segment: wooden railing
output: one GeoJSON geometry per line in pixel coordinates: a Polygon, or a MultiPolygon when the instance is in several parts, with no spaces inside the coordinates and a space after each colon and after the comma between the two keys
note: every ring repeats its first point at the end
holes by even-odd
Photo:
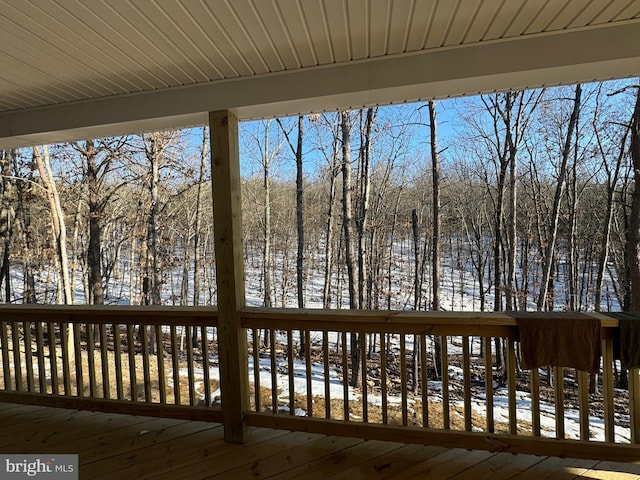
{"type": "MultiPolygon", "coordinates": [[[[618,321],[601,315],[603,346],[602,373],[596,377],[572,369],[553,368],[551,372],[526,371],[519,369],[515,320],[504,314],[272,309],[246,308],[239,312],[242,336],[247,335],[248,351],[248,378],[237,378],[251,392],[244,421],[249,425],[355,437],[519,453],[624,460],[640,460],[640,403],[638,369],[629,371],[629,391],[613,388],[616,376],[612,341],[617,335],[618,321]],[[503,369],[496,368],[496,339],[500,339],[504,355],[503,369]]],[[[230,366],[218,363],[218,313],[212,308],[0,306],[0,400],[222,422],[224,417],[218,399],[219,379],[230,366]]]]}
{"type": "Polygon", "coordinates": [[[108,411],[123,411],[140,414],[221,421],[222,417],[215,393],[219,383],[211,375],[212,367],[217,366],[217,315],[215,309],[205,308],[94,307],[39,306],[0,306],[0,341],[2,373],[0,377],[0,400],[108,411]]]}
{"type": "Polygon", "coordinates": [[[369,438],[469,448],[563,456],[628,460],[640,458],[640,411],[638,407],[638,369],[629,371],[629,392],[614,389],[613,339],[617,334],[617,320],[602,315],[603,360],[601,374],[590,379],[589,374],[566,368],[552,368],[548,382],[546,371],[524,371],[518,368],[517,322],[506,314],[330,311],[245,309],[241,313],[242,326],[248,330],[252,352],[254,395],[247,421],[251,425],[369,438]],[[495,338],[501,339],[505,354],[503,372],[496,369],[495,338]],[[291,339],[301,337],[304,348],[293,348],[291,339]],[[589,393],[590,381],[594,382],[595,392],[589,393]],[[356,371],[360,371],[360,378],[353,379],[356,371]],[[266,337],[270,348],[263,346],[266,337]]]}

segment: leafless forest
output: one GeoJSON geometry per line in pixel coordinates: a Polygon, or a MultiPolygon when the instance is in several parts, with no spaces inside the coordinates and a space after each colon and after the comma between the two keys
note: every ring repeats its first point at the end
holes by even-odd
{"type": "MultiPolygon", "coordinates": [[[[240,134],[243,181],[244,236],[248,302],[253,305],[387,309],[544,310],[630,310],[637,304],[630,287],[638,270],[640,195],[634,195],[634,172],[640,168],[640,106],[637,80],[503,93],[401,106],[388,106],[243,123],[240,134]]],[[[0,152],[0,236],[2,301],[16,303],[55,303],[207,305],[216,303],[211,190],[207,130],[201,127],[0,152]]]]}

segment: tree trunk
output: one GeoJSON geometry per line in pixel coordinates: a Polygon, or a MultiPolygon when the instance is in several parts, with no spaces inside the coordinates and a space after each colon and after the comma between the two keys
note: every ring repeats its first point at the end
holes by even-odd
{"type": "Polygon", "coordinates": [[[567,200],[569,208],[568,256],[569,260],[568,265],[569,302],[568,307],[568,311],[578,311],[578,256],[576,242],[577,244],[577,217],[578,199],[577,178],[576,165],[577,159],[574,158],[567,190],[567,200]]]}
{"type": "MultiPolygon", "coordinates": [[[[67,240],[66,233],[66,225],[63,211],[61,207],[59,195],[51,167],[48,146],[43,146],[43,151],[42,156],[38,147],[33,147],[33,155],[37,165],[49,202],[53,228],[54,242],[60,268],[59,272],[64,294],[63,303],[67,305],[73,304],[73,298],[71,281],[69,275],[68,259],[66,245],[67,240]]],[[[60,340],[66,342],[68,351],[70,368],[74,368],[75,360],[74,336],[72,328],[64,328],[67,337],[60,340]]]]}
{"type": "Polygon", "coordinates": [[[0,288],[4,282],[5,300],[6,304],[11,302],[10,261],[10,250],[14,229],[14,224],[16,217],[14,208],[12,204],[14,203],[15,187],[8,178],[11,174],[11,157],[15,152],[2,151],[0,159],[0,174],[2,177],[0,180],[0,238],[2,241],[2,259],[0,269],[0,288]]]}
{"type": "Polygon", "coordinates": [[[441,281],[440,274],[440,251],[441,247],[440,236],[441,225],[440,206],[440,167],[439,154],[437,142],[437,131],[435,103],[431,100],[428,104],[429,108],[430,126],[430,143],[432,166],[433,198],[433,221],[432,244],[432,287],[433,291],[432,306],[432,310],[437,311],[441,310],[440,299],[440,285],[441,281]]]}
{"type": "Polygon", "coordinates": [[[640,87],[638,87],[636,101],[631,123],[630,147],[634,176],[634,186],[632,196],[632,205],[630,215],[629,233],[627,239],[627,253],[629,264],[629,272],[631,291],[630,311],[635,312],[640,312],[640,87]]]}
{"type": "MultiPolygon", "coordinates": [[[[194,232],[193,253],[194,262],[193,285],[193,305],[197,307],[200,303],[200,292],[201,288],[200,283],[202,264],[201,257],[201,248],[200,241],[202,234],[202,215],[201,210],[202,196],[202,192],[208,158],[208,145],[209,143],[207,127],[203,127],[203,142],[201,148],[201,157],[197,188],[194,232]]],[[[198,329],[193,327],[192,334],[192,345],[196,348],[198,336],[198,329]]],[[[205,349],[204,344],[201,348],[205,349]]]]}
{"type": "Polygon", "coordinates": [[[89,282],[93,304],[98,305],[104,304],[104,294],[102,280],[101,249],[102,239],[102,219],[103,209],[100,202],[99,193],[98,167],[96,159],[97,154],[94,142],[87,139],[84,143],[84,149],[83,153],[86,159],[87,170],[87,181],[89,193],[89,199],[88,203],[89,211],[89,241],[87,253],[87,258],[89,282]]]}
{"type": "Polygon", "coordinates": [[[354,256],[353,239],[352,193],[351,176],[351,148],[350,144],[351,132],[351,124],[348,112],[341,112],[342,126],[342,145],[343,159],[342,163],[343,191],[343,226],[345,246],[345,261],[347,270],[348,282],[348,289],[350,308],[354,309],[357,308],[357,295],[355,286],[356,276],[356,268],[354,256]]]}
{"type": "Polygon", "coordinates": [[[263,217],[263,279],[264,285],[263,306],[269,308],[272,306],[271,297],[271,228],[271,184],[269,176],[270,161],[269,146],[269,122],[267,122],[265,128],[263,170],[263,192],[264,196],[263,217]]]}
{"type": "Polygon", "coordinates": [[[157,133],[153,133],[148,138],[148,143],[145,147],[149,170],[149,184],[150,206],[147,218],[146,241],[146,252],[145,272],[143,278],[143,292],[147,302],[152,305],[161,305],[161,286],[162,278],[159,266],[159,238],[158,218],[160,206],[159,204],[160,156],[161,145],[157,144],[161,141],[157,133]]]}
{"type": "Polygon", "coordinates": [[[598,259],[598,265],[596,283],[594,291],[594,308],[596,312],[601,312],[602,294],[602,290],[606,266],[608,262],[612,223],[614,210],[616,186],[618,182],[621,167],[626,151],[627,142],[629,135],[629,130],[625,129],[624,134],[621,140],[619,152],[617,156],[615,165],[612,172],[607,162],[608,157],[604,151],[599,136],[598,127],[594,129],[604,166],[607,172],[607,204],[602,233],[600,249],[600,255],[598,259]]]}
{"type": "Polygon", "coordinates": [[[359,202],[358,215],[355,221],[357,231],[358,245],[358,283],[357,288],[358,308],[363,309],[366,303],[366,289],[368,272],[366,258],[367,251],[366,244],[366,237],[368,226],[371,183],[370,165],[371,139],[372,128],[377,112],[377,108],[369,108],[366,112],[366,117],[364,126],[361,130],[361,141],[362,143],[359,154],[358,179],[358,192],[359,202]]]}
{"type": "Polygon", "coordinates": [[[54,243],[60,267],[60,279],[64,296],[63,303],[69,305],[73,304],[72,287],[70,282],[67,249],[66,225],[63,211],[61,207],[60,200],[50,163],[48,147],[44,145],[42,155],[38,146],[33,148],[33,154],[44,186],[46,191],[50,207],[54,238],[54,243]]]}
{"type": "MultiPolygon", "coordinates": [[[[297,234],[297,258],[296,262],[297,290],[298,308],[305,308],[304,295],[304,249],[305,245],[304,236],[304,192],[303,169],[303,150],[304,116],[298,116],[298,132],[297,145],[295,150],[296,164],[296,212],[297,234]]],[[[304,343],[301,343],[301,349],[304,355],[304,343]]]]}
{"type": "MultiPolygon", "coordinates": [[[[284,134],[295,157],[296,163],[296,217],[297,239],[296,274],[297,298],[298,308],[304,308],[305,304],[304,297],[304,249],[305,245],[304,240],[304,190],[303,167],[303,152],[304,116],[299,115],[297,124],[298,126],[298,133],[296,147],[294,148],[290,138],[289,133],[279,119],[277,120],[284,134]]],[[[300,357],[304,357],[305,353],[304,331],[301,330],[299,339],[300,349],[300,357]]]]}
{"type": "Polygon", "coordinates": [[[334,154],[330,168],[329,177],[329,193],[327,214],[325,236],[325,261],[323,291],[323,308],[327,309],[331,307],[331,282],[333,258],[334,226],[334,204],[336,196],[336,163],[336,155],[334,154]]]}
{"type": "MultiPolygon", "coordinates": [[[[353,247],[353,225],[351,191],[351,148],[350,144],[351,130],[351,125],[349,113],[342,111],[341,116],[342,138],[342,148],[343,156],[342,163],[343,185],[343,226],[345,246],[345,259],[348,281],[349,303],[351,309],[357,308],[357,296],[355,283],[356,269],[353,247]]],[[[351,334],[350,351],[352,374],[350,381],[351,386],[359,386],[361,383],[360,360],[360,353],[358,335],[354,333],[351,334]]]]}
{"type": "Polygon", "coordinates": [[[555,252],[555,247],[557,236],[560,208],[560,202],[566,177],[568,161],[571,151],[572,140],[577,123],[580,110],[581,100],[581,84],[575,86],[575,93],[573,109],[569,122],[561,159],[561,165],[555,192],[550,227],[550,231],[547,248],[545,249],[544,268],[541,283],[540,294],[538,298],[537,305],[538,311],[542,311],[546,305],[552,304],[552,299],[548,299],[549,285],[555,252]]]}
{"type": "Polygon", "coordinates": [[[517,244],[517,193],[516,182],[517,178],[516,171],[517,142],[519,141],[517,134],[519,123],[519,118],[516,124],[516,139],[511,131],[513,102],[513,95],[521,95],[521,93],[512,94],[507,92],[506,97],[506,104],[504,114],[504,120],[507,127],[507,140],[506,144],[509,166],[509,218],[508,227],[507,272],[507,285],[505,285],[505,302],[507,311],[511,311],[518,307],[515,300],[516,286],[516,266],[517,244]]]}
{"type": "Polygon", "coordinates": [[[194,241],[194,258],[193,305],[197,307],[200,303],[200,294],[201,260],[201,248],[200,241],[202,233],[202,215],[201,211],[202,195],[202,189],[204,181],[206,167],[208,159],[208,132],[207,127],[203,127],[203,141],[201,149],[201,156],[200,169],[199,173],[196,200],[195,222],[194,241]]]}
{"type": "MultiPolygon", "coordinates": [[[[430,140],[430,148],[432,164],[432,179],[433,211],[432,254],[432,311],[441,311],[440,292],[441,275],[440,262],[441,236],[440,232],[441,228],[440,201],[440,169],[439,154],[437,142],[437,121],[434,101],[429,101],[428,106],[429,110],[430,140]]],[[[434,347],[434,356],[436,373],[437,371],[442,376],[449,374],[443,370],[441,354],[441,337],[435,335],[433,339],[434,347]]]]}

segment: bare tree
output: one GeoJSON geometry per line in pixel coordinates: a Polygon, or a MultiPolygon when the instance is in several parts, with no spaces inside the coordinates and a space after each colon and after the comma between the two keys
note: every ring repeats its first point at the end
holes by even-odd
{"type": "Polygon", "coordinates": [[[377,113],[377,108],[367,108],[365,118],[362,122],[362,117],[363,111],[360,111],[361,125],[360,133],[361,143],[358,159],[358,193],[357,197],[358,201],[358,212],[355,221],[358,245],[358,275],[357,294],[358,308],[365,308],[367,302],[366,295],[366,286],[368,282],[367,256],[367,248],[366,241],[368,230],[369,221],[371,186],[371,155],[372,129],[377,113]]]}
{"type": "Polygon", "coordinates": [[[73,304],[73,298],[71,280],[69,276],[69,268],[67,252],[67,238],[65,217],[60,202],[60,198],[51,167],[49,152],[47,145],[42,147],[42,154],[39,147],[33,147],[33,156],[38,168],[50,207],[53,237],[59,268],[60,282],[62,294],[60,302],[68,305],[73,304]]]}
{"type": "Polygon", "coordinates": [[[114,194],[126,184],[122,181],[112,182],[114,162],[126,141],[126,138],[118,138],[110,141],[85,140],[84,142],[72,144],[73,149],[79,153],[82,161],[82,168],[88,192],[87,202],[88,208],[89,236],[87,251],[87,262],[91,303],[96,304],[104,304],[103,274],[101,249],[102,245],[103,224],[105,220],[105,211],[114,194]]]}
{"type": "Polygon", "coordinates": [[[333,270],[334,242],[335,206],[336,196],[336,178],[340,169],[339,157],[340,127],[338,115],[333,122],[324,114],[321,118],[324,124],[331,128],[331,146],[328,152],[324,147],[320,148],[327,162],[327,174],[329,183],[328,192],[325,237],[325,247],[324,252],[325,262],[323,288],[323,308],[327,309],[331,307],[331,278],[333,270]]]}
{"type": "Polygon", "coordinates": [[[636,101],[631,121],[630,148],[634,174],[634,186],[632,197],[631,215],[627,243],[627,255],[629,262],[629,275],[631,287],[631,298],[630,311],[640,312],[640,187],[639,189],[640,179],[640,87],[637,87],[636,101]]]}
{"type": "Polygon", "coordinates": [[[0,239],[2,243],[2,256],[0,262],[0,288],[4,282],[5,300],[7,303],[11,302],[10,261],[10,248],[14,233],[14,226],[16,219],[16,213],[13,204],[15,203],[17,190],[14,181],[11,177],[11,162],[12,158],[15,154],[14,150],[4,150],[0,152],[0,239]]]}
{"type": "Polygon", "coordinates": [[[264,289],[263,302],[263,306],[268,308],[272,306],[272,240],[272,218],[271,177],[271,169],[279,155],[281,151],[283,143],[281,137],[274,140],[271,136],[271,120],[267,120],[259,124],[258,130],[253,138],[254,146],[257,147],[257,154],[262,172],[262,242],[263,280],[264,289]]]}
{"type": "MultiPolygon", "coordinates": [[[[356,278],[357,270],[353,242],[353,221],[351,163],[351,120],[349,112],[341,111],[342,153],[342,181],[343,193],[342,197],[343,209],[343,228],[345,259],[348,281],[349,304],[351,309],[357,309],[357,301],[356,278]]],[[[350,342],[352,375],[350,381],[352,386],[361,385],[360,356],[359,341],[357,333],[352,333],[350,342]]]]}
{"type": "Polygon", "coordinates": [[[560,203],[566,179],[568,162],[571,154],[571,148],[574,134],[578,120],[581,103],[582,86],[579,83],[575,88],[575,93],[573,101],[573,107],[568,126],[561,154],[561,164],[559,170],[553,203],[550,225],[549,235],[547,239],[547,246],[544,251],[543,266],[543,273],[541,281],[540,291],[537,302],[537,307],[538,311],[542,311],[546,305],[548,306],[552,305],[552,301],[548,297],[549,289],[549,285],[555,252],[560,211],[560,203]]]}

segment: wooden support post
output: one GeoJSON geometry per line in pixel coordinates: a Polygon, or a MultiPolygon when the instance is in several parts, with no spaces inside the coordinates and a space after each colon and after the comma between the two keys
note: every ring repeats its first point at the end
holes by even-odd
{"type": "Polygon", "coordinates": [[[209,118],[211,133],[211,163],[214,209],[214,217],[219,335],[219,358],[222,408],[223,412],[225,437],[226,442],[243,443],[247,438],[247,426],[245,420],[245,413],[249,407],[248,368],[248,351],[246,335],[240,325],[239,311],[245,304],[244,273],[242,242],[241,189],[238,138],[238,119],[231,111],[222,111],[210,112],[209,118]]]}

